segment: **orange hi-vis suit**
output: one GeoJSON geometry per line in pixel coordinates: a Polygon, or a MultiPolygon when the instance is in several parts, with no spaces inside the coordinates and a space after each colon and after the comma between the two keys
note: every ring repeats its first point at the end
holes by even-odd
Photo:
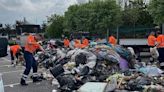
{"type": "Polygon", "coordinates": [[[164,34],[163,36],[162,34],[158,36],[157,39],[157,46],[159,55],[158,59],[160,64],[160,68],[164,69],[164,34]]]}
{"type": "Polygon", "coordinates": [[[164,48],[164,35],[159,35],[157,38],[157,43],[159,43],[159,44],[157,48],[164,48]]]}
{"type": "Polygon", "coordinates": [[[116,45],[116,38],[114,36],[110,36],[108,39],[108,42],[113,45],[116,45]]]}
{"type": "Polygon", "coordinates": [[[37,66],[37,62],[33,56],[34,52],[36,52],[37,49],[39,49],[43,50],[43,47],[42,49],[39,43],[37,43],[35,36],[31,35],[29,35],[26,40],[25,45],[24,57],[26,64],[26,66],[24,67],[26,67],[23,73],[20,84],[23,85],[27,85],[26,82],[26,80],[31,70],[32,67],[33,69],[33,82],[38,81],[39,81],[37,75],[38,77],[37,70],[38,70],[37,66]]]}
{"type": "Polygon", "coordinates": [[[18,53],[18,51],[22,48],[18,45],[12,45],[14,46],[10,46],[10,50],[13,52],[13,56],[16,56],[16,53],[18,53]]]}
{"type": "Polygon", "coordinates": [[[64,45],[65,47],[69,47],[70,41],[68,39],[64,39],[64,45]]]}
{"type": "Polygon", "coordinates": [[[155,46],[156,42],[156,37],[152,35],[149,36],[147,42],[148,40],[148,46],[155,46]]]}
{"type": "Polygon", "coordinates": [[[74,42],[74,47],[77,48],[81,48],[81,44],[80,40],[76,39],[74,42]]]}
{"type": "Polygon", "coordinates": [[[86,39],[83,39],[82,43],[86,48],[89,44],[89,40],[85,38],[86,39]]]}
{"type": "Polygon", "coordinates": [[[27,37],[27,40],[25,46],[25,51],[29,51],[27,52],[33,53],[38,49],[40,49],[40,44],[36,43],[38,42],[36,41],[34,36],[30,35],[27,37]],[[30,43],[31,43],[31,44],[30,45],[30,43]]]}

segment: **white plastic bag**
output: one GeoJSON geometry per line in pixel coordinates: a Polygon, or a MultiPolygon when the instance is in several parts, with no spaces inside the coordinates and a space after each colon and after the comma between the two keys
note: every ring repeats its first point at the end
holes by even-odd
{"type": "Polygon", "coordinates": [[[152,48],[150,48],[150,52],[152,57],[154,58],[158,58],[159,56],[159,55],[158,51],[156,47],[152,48]]]}

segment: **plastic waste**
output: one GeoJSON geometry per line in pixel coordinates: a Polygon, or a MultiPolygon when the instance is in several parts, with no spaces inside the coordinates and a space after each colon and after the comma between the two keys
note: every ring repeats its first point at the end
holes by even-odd
{"type": "Polygon", "coordinates": [[[52,85],[59,85],[58,81],[54,78],[52,81],[52,85]]]}
{"type": "Polygon", "coordinates": [[[118,45],[119,46],[115,46],[114,50],[122,57],[129,61],[132,57],[132,55],[130,51],[129,50],[118,45]]]}
{"type": "Polygon", "coordinates": [[[164,71],[163,71],[160,69],[156,67],[152,66],[145,66],[147,67],[143,67],[138,70],[148,76],[160,76],[164,71]]]}
{"type": "Polygon", "coordinates": [[[122,71],[125,71],[129,69],[128,64],[128,63],[124,58],[120,57],[120,59],[119,66],[122,71]]]}
{"type": "Polygon", "coordinates": [[[152,48],[150,48],[150,53],[153,58],[158,58],[159,56],[159,54],[156,47],[152,48]]]}
{"type": "Polygon", "coordinates": [[[113,76],[110,82],[111,83],[108,83],[106,87],[105,92],[110,92],[114,91],[117,87],[117,79],[114,77],[113,76]]]}
{"type": "Polygon", "coordinates": [[[123,77],[123,75],[121,74],[115,74],[111,76],[110,76],[105,80],[108,81],[112,81],[114,77],[115,78],[117,79],[123,77]]]}
{"type": "Polygon", "coordinates": [[[57,90],[52,90],[52,92],[57,92],[57,90]]]}
{"type": "Polygon", "coordinates": [[[86,83],[82,86],[79,88],[78,92],[104,92],[105,86],[106,88],[107,83],[99,82],[88,82],[86,83]]]}

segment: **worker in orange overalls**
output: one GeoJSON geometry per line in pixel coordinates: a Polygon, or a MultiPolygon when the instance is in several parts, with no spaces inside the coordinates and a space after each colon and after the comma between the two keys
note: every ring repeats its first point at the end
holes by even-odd
{"type": "Polygon", "coordinates": [[[158,61],[159,59],[160,66],[163,70],[164,68],[164,35],[162,34],[160,34],[162,33],[158,31],[157,34],[157,46],[159,54],[158,61]]]}
{"type": "Polygon", "coordinates": [[[149,36],[148,35],[147,43],[148,41],[148,46],[153,47],[155,46],[156,42],[155,32],[151,32],[149,36]]]}
{"type": "Polygon", "coordinates": [[[68,38],[65,38],[64,41],[64,45],[65,47],[69,47],[70,42],[68,38]]]}
{"type": "Polygon", "coordinates": [[[23,85],[28,85],[26,82],[26,80],[28,76],[28,75],[30,72],[31,68],[33,68],[33,82],[35,82],[42,81],[38,78],[37,69],[37,63],[34,57],[33,58],[33,54],[37,51],[35,50],[39,49],[43,51],[45,50],[39,45],[41,44],[37,43],[40,39],[41,41],[42,36],[40,34],[32,35],[30,34],[27,38],[26,42],[25,43],[24,58],[26,63],[26,67],[24,72],[23,73],[20,84],[23,85]]]}
{"type": "Polygon", "coordinates": [[[113,45],[116,45],[117,42],[115,37],[112,35],[108,38],[108,42],[113,45]]]}
{"type": "Polygon", "coordinates": [[[150,62],[151,64],[154,60],[158,59],[153,57],[153,53],[152,50],[154,46],[155,48],[156,42],[155,32],[151,32],[149,36],[148,37],[147,41],[148,45],[150,48],[150,52],[152,56],[150,58],[150,62]]]}
{"type": "Polygon", "coordinates": [[[79,39],[75,39],[74,43],[74,47],[77,48],[81,48],[81,41],[79,39]]]}
{"type": "Polygon", "coordinates": [[[82,44],[83,45],[82,48],[88,47],[89,45],[89,40],[87,38],[83,37],[82,44]]]}
{"type": "Polygon", "coordinates": [[[20,50],[21,52],[21,47],[20,46],[16,44],[17,45],[14,45],[10,46],[10,50],[11,60],[11,64],[15,66],[16,64],[16,60],[14,59],[18,59],[19,55],[21,55],[20,50]]]}

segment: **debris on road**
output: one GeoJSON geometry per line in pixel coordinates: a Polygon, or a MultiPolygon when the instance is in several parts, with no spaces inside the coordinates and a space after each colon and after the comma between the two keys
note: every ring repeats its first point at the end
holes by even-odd
{"type": "Polygon", "coordinates": [[[163,71],[161,70],[156,66],[152,64],[147,65],[149,64],[146,62],[138,62],[135,55],[134,51],[131,47],[125,48],[121,46],[117,45],[118,46],[112,46],[108,44],[97,44],[97,43],[89,47],[81,49],[80,48],[70,49],[62,47],[62,45],[58,46],[57,44],[54,44],[55,48],[47,49],[46,53],[42,53],[38,52],[35,56],[38,62],[39,67],[45,69],[45,71],[42,71],[42,76],[46,79],[52,78],[52,85],[56,85],[58,86],[58,90],[64,92],[62,91],[70,92],[76,90],[80,92],[94,92],[98,91],[99,92],[105,92],[122,90],[127,91],[140,91],[147,90],[144,92],[146,92],[152,88],[152,86],[158,90],[164,90],[160,88],[164,86],[161,80],[162,79],[164,78],[163,73],[163,71]],[[49,71],[50,69],[50,72],[46,72],[49,71]],[[95,88],[97,88],[96,91],[95,88]],[[85,86],[88,85],[90,86],[85,86]]]}

